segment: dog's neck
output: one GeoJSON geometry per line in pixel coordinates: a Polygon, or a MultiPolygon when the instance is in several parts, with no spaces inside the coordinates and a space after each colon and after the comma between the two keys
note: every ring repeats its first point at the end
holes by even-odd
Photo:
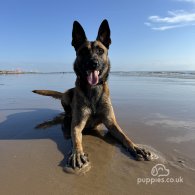
{"type": "Polygon", "coordinates": [[[91,107],[93,114],[96,114],[96,111],[100,101],[101,101],[102,96],[104,92],[104,88],[105,89],[107,85],[106,81],[105,83],[98,83],[97,85],[93,86],[91,86],[85,82],[81,82],[81,81],[78,77],[76,80],[76,87],[79,88],[81,93],[86,97],[88,101],[86,103],[91,107]]]}

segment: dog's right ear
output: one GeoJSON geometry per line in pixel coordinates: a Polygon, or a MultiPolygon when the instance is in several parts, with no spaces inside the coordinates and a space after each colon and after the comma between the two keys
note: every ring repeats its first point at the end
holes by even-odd
{"type": "Polygon", "coordinates": [[[75,20],[73,24],[72,37],[72,47],[73,45],[75,49],[77,52],[77,50],[87,39],[86,35],[85,34],[84,30],[80,24],[80,23],[76,21],[75,20]]]}

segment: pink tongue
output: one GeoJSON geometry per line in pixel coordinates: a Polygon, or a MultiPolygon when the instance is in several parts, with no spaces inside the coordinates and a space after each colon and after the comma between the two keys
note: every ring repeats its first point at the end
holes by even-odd
{"type": "Polygon", "coordinates": [[[99,76],[98,78],[99,71],[96,70],[91,72],[90,73],[87,77],[88,83],[91,85],[96,85],[99,81],[99,76]]]}

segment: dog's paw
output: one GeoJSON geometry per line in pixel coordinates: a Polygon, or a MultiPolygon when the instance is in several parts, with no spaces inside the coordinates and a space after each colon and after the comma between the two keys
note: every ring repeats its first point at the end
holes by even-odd
{"type": "Polygon", "coordinates": [[[83,153],[79,152],[75,152],[77,151],[73,152],[72,153],[69,158],[68,161],[68,166],[74,168],[72,169],[78,168],[80,169],[81,168],[89,162],[87,155],[83,153]]]}
{"type": "Polygon", "coordinates": [[[64,171],[71,174],[75,174],[80,175],[84,174],[90,170],[91,169],[91,165],[87,157],[88,156],[83,153],[79,152],[74,151],[76,152],[72,152],[72,153],[69,158],[68,161],[67,165],[63,168],[64,171]]]}
{"type": "Polygon", "coordinates": [[[136,160],[141,161],[150,161],[151,159],[151,154],[150,152],[145,150],[145,149],[140,147],[136,145],[132,146],[134,147],[128,149],[128,150],[130,153],[136,160]]]}

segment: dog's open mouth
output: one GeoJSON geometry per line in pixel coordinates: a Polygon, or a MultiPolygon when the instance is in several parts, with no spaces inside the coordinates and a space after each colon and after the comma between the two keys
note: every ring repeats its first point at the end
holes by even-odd
{"type": "Polygon", "coordinates": [[[91,70],[89,71],[87,71],[87,80],[89,84],[89,85],[93,86],[98,84],[99,80],[99,73],[101,73],[97,70],[92,70],[94,71],[91,70]]]}

